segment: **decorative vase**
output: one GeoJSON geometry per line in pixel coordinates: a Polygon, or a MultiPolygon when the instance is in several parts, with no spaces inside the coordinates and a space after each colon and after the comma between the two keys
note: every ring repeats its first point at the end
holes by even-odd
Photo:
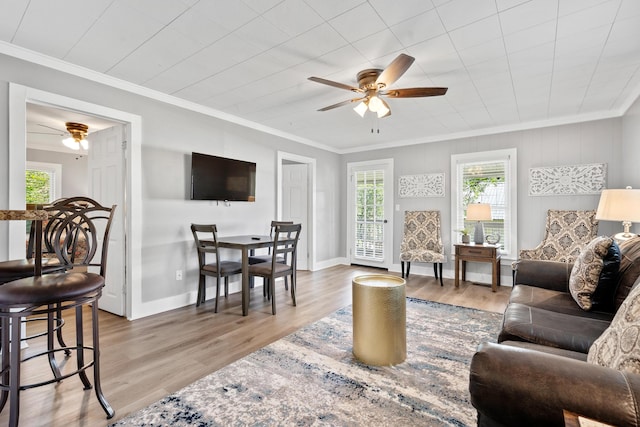
{"type": "Polygon", "coordinates": [[[469,242],[470,244],[470,236],[468,234],[464,234],[463,236],[462,234],[462,243],[468,244],[469,242]]]}

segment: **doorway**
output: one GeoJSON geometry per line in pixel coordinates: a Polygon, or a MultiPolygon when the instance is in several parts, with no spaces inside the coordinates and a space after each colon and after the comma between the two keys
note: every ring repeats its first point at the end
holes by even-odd
{"type": "Polygon", "coordinates": [[[347,241],[349,263],[385,269],[391,266],[393,254],[393,159],[352,163],[348,163],[347,168],[349,183],[348,191],[347,226],[347,241]]]}
{"type": "MultiPolygon", "coordinates": [[[[139,318],[142,311],[140,275],[141,261],[141,178],[140,171],[141,117],[129,113],[16,84],[10,82],[9,93],[9,135],[11,143],[9,147],[9,209],[24,209],[25,187],[24,182],[26,159],[26,109],[27,103],[37,104],[104,118],[124,125],[124,132],[127,143],[125,149],[124,202],[123,207],[123,236],[125,244],[125,265],[124,314],[129,319],[139,318]]],[[[18,222],[9,225],[9,246],[8,250],[10,258],[19,258],[24,256],[24,225],[18,222]]]]}

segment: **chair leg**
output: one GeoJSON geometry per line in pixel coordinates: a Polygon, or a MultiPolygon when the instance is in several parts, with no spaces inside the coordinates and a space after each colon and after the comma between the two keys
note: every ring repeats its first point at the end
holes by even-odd
{"type": "MultiPolygon", "coordinates": [[[[21,360],[20,353],[21,323],[20,319],[13,317],[11,323],[11,342],[9,346],[9,401],[10,407],[9,426],[18,426],[20,402],[19,403],[20,391],[20,364],[21,360]]],[[[5,352],[3,348],[3,353],[5,352]]]]}
{"type": "Polygon", "coordinates": [[[411,263],[409,262],[407,262],[406,274],[405,276],[408,280],[410,272],[410,267],[411,263]]]}
{"type": "Polygon", "coordinates": [[[443,286],[443,279],[442,274],[443,264],[441,263],[439,263],[439,277],[441,286],[443,286]]]}
{"type": "Polygon", "coordinates": [[[288,276],[285,276],[284,279],[285,290],[288,290],[289,289],[288,282],[288,276]]]}
{"type": "MultiPolygon", "coordinates": [[[[75,311],[76,329],[76,338],[77,366],[79,371],[79,375],[84,387],[84,391],[93,388],[86,374],[86,371],[81,369],[84,365],[84,344],[83,321],[82,305],[77,306],[75,311]]],[[[97,304],[97,301],[93,301],[93,305],[97,304]]],[[[94,356],[95,359],[95,353],[94,356]]]]}
{"type": "Polygon", "coordinates": [[[404,261],[401,261],[401,277],[404,278],[405,276],[405,265],[404,261]]]}
{"type": "Polygon", "coordinates": [[[225,285],[224,292],[225,299],[228,298],[229,279],[229,276],[227,276],[226,275],[225,280],[224,287],[225,285]]]}
{"type": "Polygon", "coordinates": [[[436,279],[438,279],[437,264],[438,263],[433,263],[434,275],[436,279]]]}
{"type": "Polygon", "coordinates": [[[272,306],[272,314],[275,315],[276,313],[275,284],[275,278],[271,277],[269,280],[269,287],[271,296],[272,306]]]}
{"type": "Polygon", "coordinates": [[[216,285],[216,295],[214,309],[214,313],[217,313],[218,311],[218,303],[220,295],[220,276],[217,276],[216,285]]]}
{"type": "Polygon", "coordinates": [[[291,295],[293,303],[293,306],[296,306],[296,282],[295,271],[291,276],[291,295]]]}
{"type": "Polygon", "coordinates": [[[196,306],[200,306],[201,303],[204,302],[205,294],[205,284],[206,286],[205,277],[203,274],[200,274],[198,288],[198,292],[197,297],[196,306]]]}
{"type": "MultiPolygon", "coordinates": [[[[10,372],[9,367],[10,367],[9,354],[10,343],[9,336],[10,321],[8,316],[3,316],[1,320],[0,332],[1,336],[1,348],[3,349],[1,357],[2,361],[2,369],[1,380],[3,385],[9,385],[10,378],[9,377],[10,372]]],[[[4,388],[0,392],[0,412],[4,407],[8,399],[9,390],[4,388]]]]}
{"type": "Polygon", "coordinates": [[[107,419],[112,418],[115,414],[114,410],[107,401],[101,388],[100,371],[100,360],[99,337],[99,318],[97,301],[94,301],[92,305],[93,352],[94,368],[94,386],[96,397],[107,415],[107,419]]]}
{"type": "Polygon", "coordinates": [[[55,378],[59,378],[61,375],[53,350],[54,350],[54,336],[53,332],[55,319],[54,318],[53,305],[48,305],[50,310],[47,314],[47,341],[48,359],[50,367],[55,378]]]}
{"type": "MultiPolygon", "coordinates": [[[[62,335],[62,327],[59,327],[56,332],[59,345],[64,348],[68,347],[67,346],[62,335]]],[[[57,319],[63,320],[62,319],[62,311],[60,305],[61,304],[58,304],[58,308],[56,313],[57,319]]],[[[71,350],[67,349],[64,352],[66,356],[70,356],[71,354],[71,350]]]]}

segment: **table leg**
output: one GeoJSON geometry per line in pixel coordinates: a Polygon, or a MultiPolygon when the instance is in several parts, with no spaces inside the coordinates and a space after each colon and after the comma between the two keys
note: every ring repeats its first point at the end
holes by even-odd
{"type": "Polygon", "coordinates": [[[248,314],[249,300],[249,284],[248,261],[248,249],[243,247],[242,252],[242,308],[243,316],[246,316],[248,314]]]}
{"type": "Polygon", "coordinates": [[[461,277],[462,281],[466,281],[466,261],[464,260],[462,260],[461,264],[461,277]]]}
{"type": "Polygon", "coordinates": [[[460,287],[459,286],[459,260],[457,256],[455,258],[455,276],[454,283],[456,288],[460,287]]]}
{"type": "Polygon", "coordinates": [[[497,291],[497,286],[499,286],[500,278],[500,260],[498,259],[499,260],[494,260],[492,263],[492,291],[495,292],[497,291]]]}

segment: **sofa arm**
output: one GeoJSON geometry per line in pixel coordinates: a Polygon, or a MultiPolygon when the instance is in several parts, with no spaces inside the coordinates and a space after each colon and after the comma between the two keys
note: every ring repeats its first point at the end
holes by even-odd
{"type": "Polygon", "coordinates": [[[521,284],[527,285],[564,292],[569,292],[568,284],[571,271],[573,267],[573,263],[567,263],[551,261],[535,260],[518,260],[515,266],[514,281],[514,285],[521,284]]]}
{"type": "Polygon", "coordinates": [[[482,343],[472,359],[470,371],[470,386],[471,402],[478,411],[478,426],[564,426],[563,409],[608,424],[619,426],[638,426],[640,422],[637,403],[640,398],[640,375],[631,374],[565,357],[533,350],[492,343],[482,343]]]}

